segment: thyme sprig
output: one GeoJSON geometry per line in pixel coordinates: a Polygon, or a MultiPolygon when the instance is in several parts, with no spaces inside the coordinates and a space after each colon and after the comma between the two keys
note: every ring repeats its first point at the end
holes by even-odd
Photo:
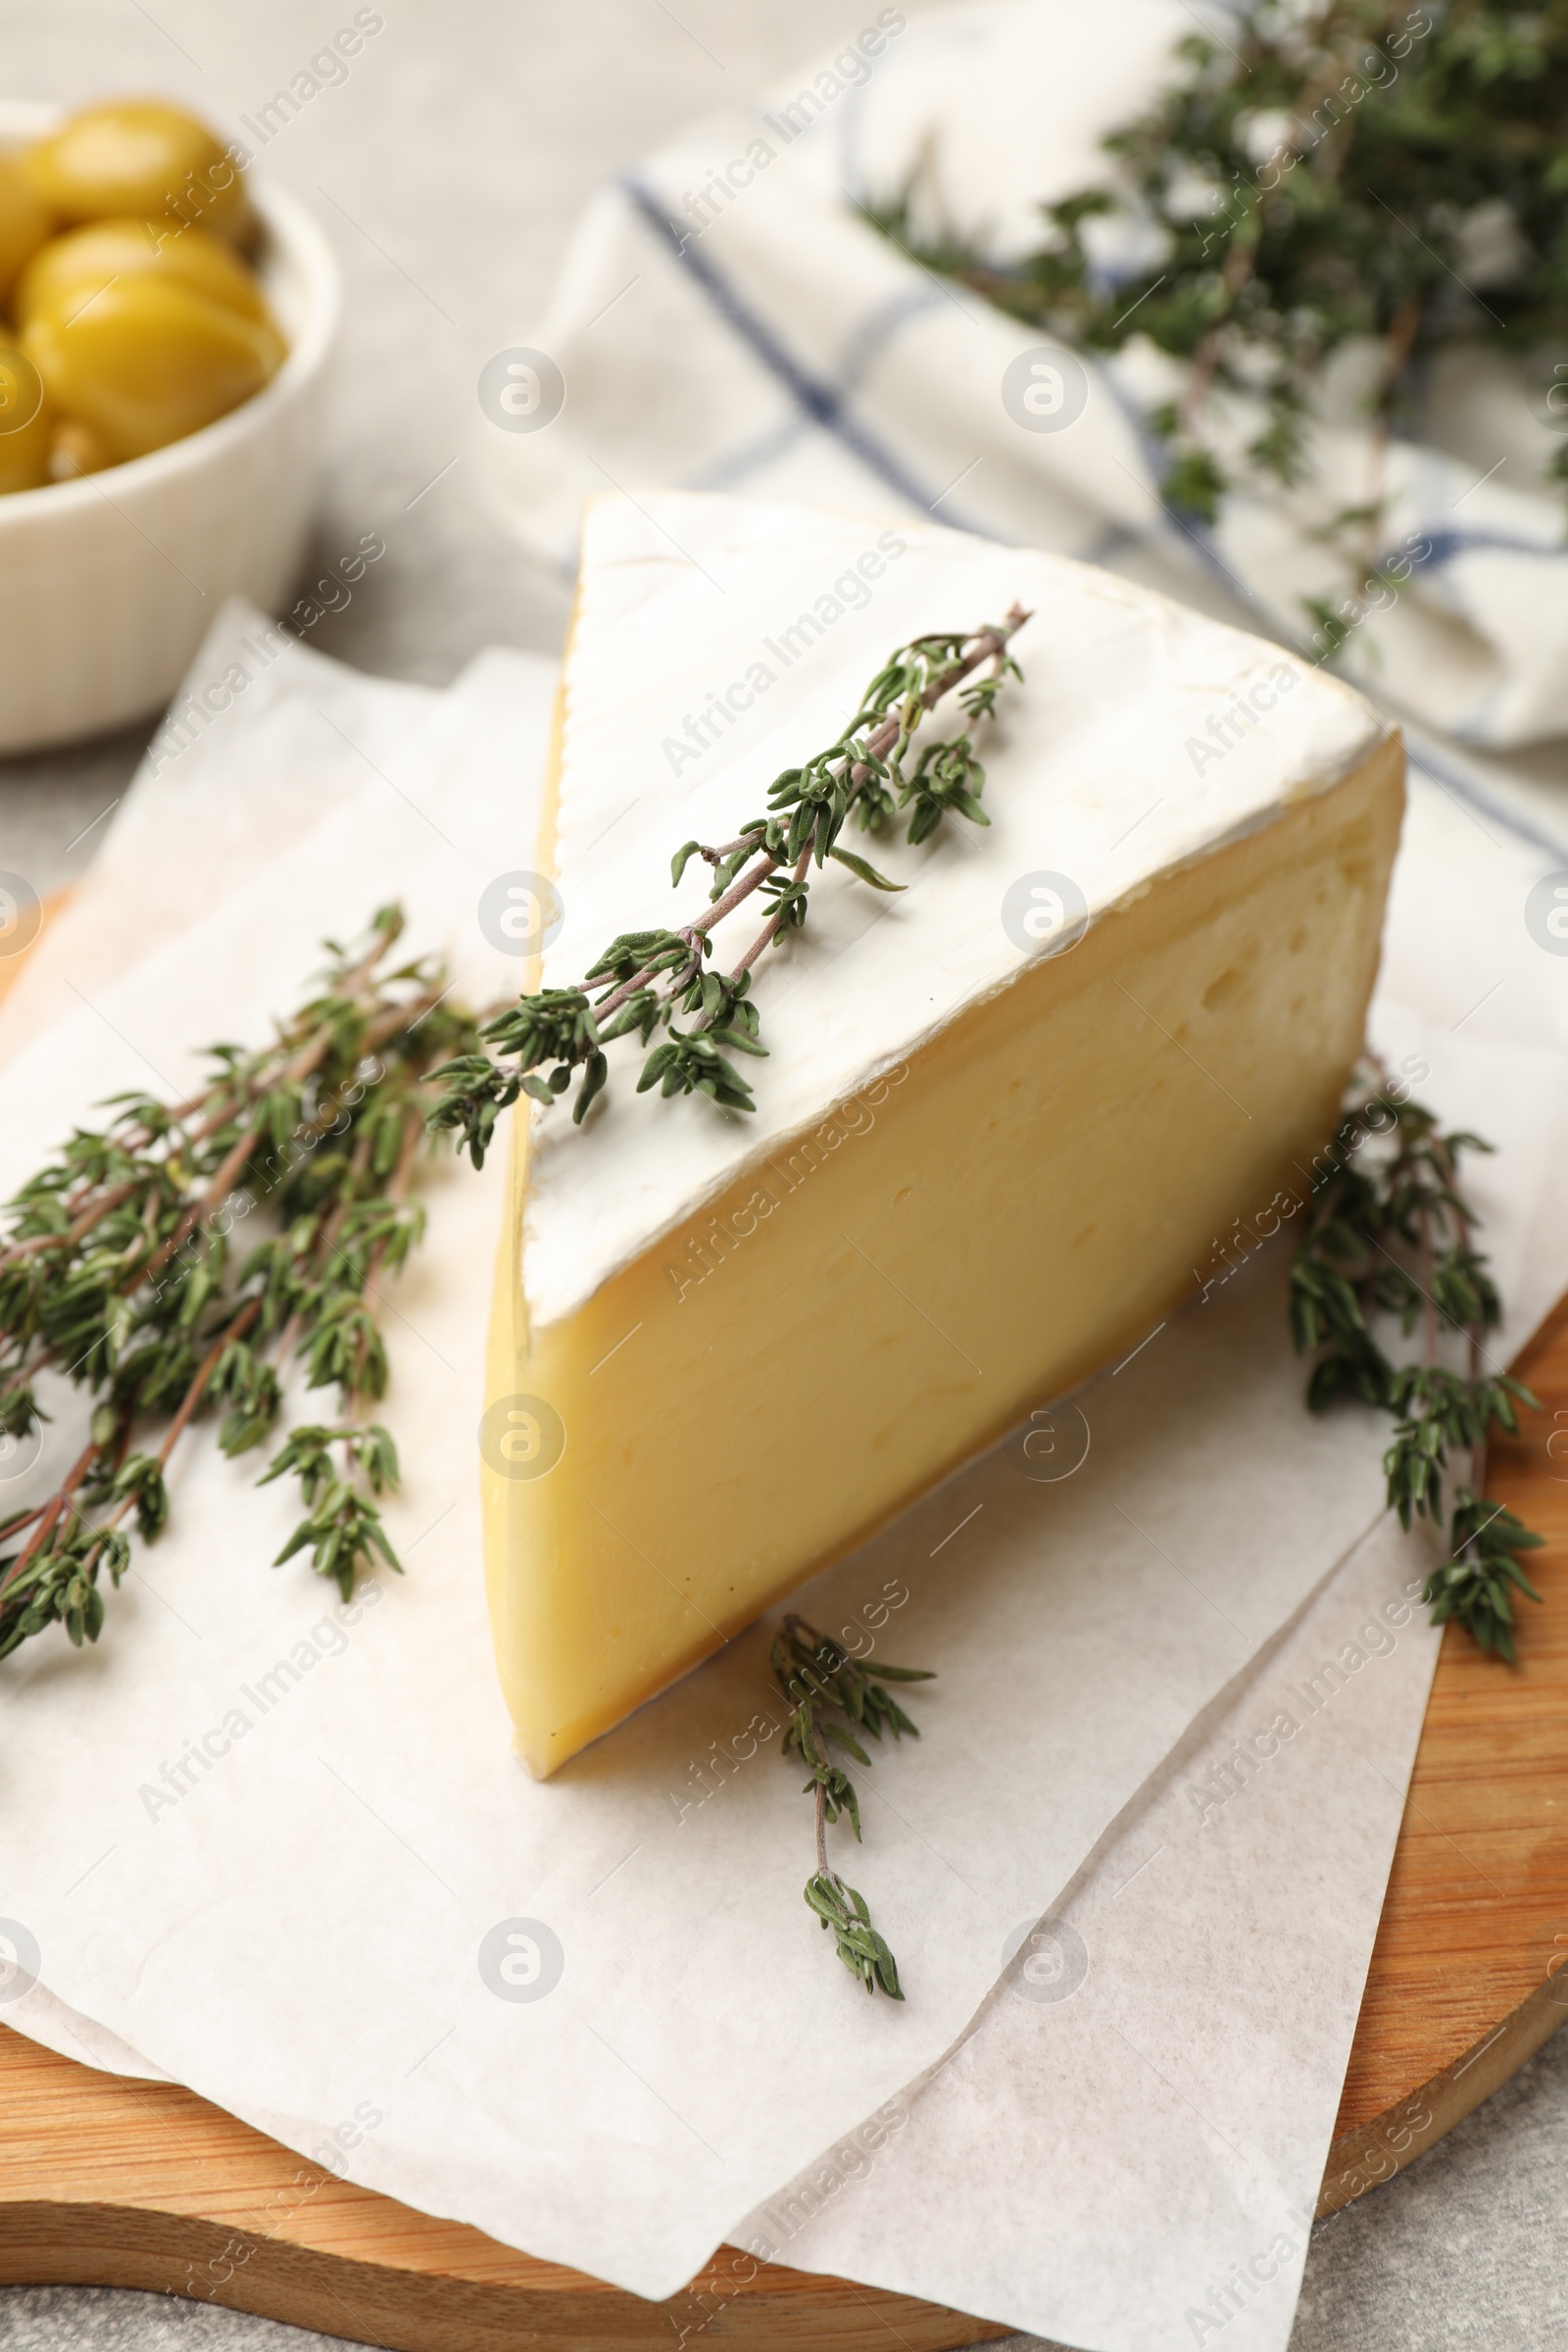
{"type": "Polygon", "coordinates": [[[1006,648],[1028,615],[1015,603],[1004,621],[973,632],[926,634],[896,650],[862,694],[857,712],[832,745],[773,780],[765,812],[744,822],[735,838],[713,846],[690,839],[673,854],[670,878],[677,889],[694,857],[711,868],[708,909],[684,924],[624,933],[610,943],[576,987],[540,989],[482,1028],[483,1050],[458,1056],[436,1074],[449,1082],[434,1119],[480,1167],[500,1114],[524,1096],[546,1107],[565,1094],[580,1071],[572,1117],[579,1123],[609,1079],[608,1046],[633,1034],[647,1051],[636,1092],[703,1096],[728,1110],[753,1111],[756,1098],[728,1054],[767,1057],[752,989],[757,961],[775,939],[807,923],[812,872],[831,858],[878,891],[903,890],[841,841],[848,822],[875,835],[907,813],[906,840],[918,845],[955,811],[983,826],[984,772],[973,740],[980,722],[994,717],[1003,682],[1022,674],[1006,648]],[[759,892],[767,916],[731,971],[709,969],[715,927],[759,892]],[[963,723],[950,738],[924,744],[910,765],[907,755],[924,718],[951,691],[962,687],[963,723]]]}
{"type": "Polygon", "coordinates": [[[1485,1257],[1475,1247],[1476,1212],[1459,1187],[1459,1154],[1492,1149],[1473,1134],[1442,1131],[1436,1116],[1379,1071],[1350,1097],[1350,1109],[1326,1151],[1290,1277],[1290,1317],[1297,1348],[1316,1354],[1306,1399],[1319,1412],[1343,1395],[1358,1397],[1396,1416],[1394,1439],[1384,1457],[1388,1501],[1407,1530],[1417,1516],[1441,1526],[1447,1512],[1448,1555],[1430,1577],[1424,1592],[1436,1623],[1460,1622],[1482,1647],[1512,1661],[1515,1596],[1541,1600],[1518,1556],[1544,1543],[1510,1511],[1485,1497],[1487,1445],[1493,1429],[1514,1434],[1520,1408],[1540,1409],[1523,1383],[1487,1365],[1484,1342],[1500,1319],[1500,1302],[1485,1257]],[[1422,1359],[1396,1364],[1382,1342],[1392,1321],[1405,1337],[1421,1326],[1422,1359]],[[1442,1360],[1444,1339],[1463,1341],[1463,1369],[1442,1360]],[[1452,1455],[1465,1456],[1465,1475],[1445,1497],[1452,1455]]]}
{"type": "MultiPolygon", "coordinates": [[[[1227,18],[1223,43],[1197,33],[1179,43],[1172,88],[1105,141],[1115,184],[1084,187],[1043,208],[1048,231],[1038,251],[1004,265],[959,234],[922,229],[917,184],[864,209],[866,218],[929,269],[964,281],[1007,314],[1094,351],[1115,352],[1141,337],[1189,368],[1184,391],[1147,419],[1164,452],[1163,496],[1170,509],[1212,520],[1226,492],[1251,479],[1293,488],[1308,476],[1311,402],[1324,362],[1356,338],[1380,346],[1369,405],[1380,447],[1412,416],[1419,372],[1442,347],[1464,343],[1519,352],[1561,346],[1568,322],[1568,0],[1544,0],[1527,10],[1449,0],[1412,11],[1400,0],[1248,0],[1227,18]],[[1103,241],[1112,220],[1138,240],[1135,267],[1106,270],[1103,241]]],[[[1367,496],[1335,514],[1324,535],[1354,555],[1368,584],[1375,583],[1384,496],[1375,477],[1367,496]]],[[[1568,480],[1568,442],[1560,443],[1550,470],[1568,480]]],[[[1304,599],[1316,623],[1333,610],[1304,599]]]]}
{"type": "Polygon", "coordinates": [[[874,1679],[839,1642],[820,1633],[792,1612],[771,1644],[771,1668],[792,1711],[780,1749],[785,1758],[797,1753],[809,1772],[804,1788],[815,1796],[816,1868],[805,1885],[804,1898],[824,1929],[833,1931],[837,1955],[869,1995],[878,1990],[898,2001],[904,1998],[894,1954],[872,1924],[864,1898],[830,1867],[826,1848],[826,1827],[847,1816],[859,1842],[861,1832],[858,1794],[847,1773],[829,1752],[834,1746],[868,1768],[871,1761],[858,1734],[880,1740],[884,1731],[918,1738],[918,1729],[885,1686],[936,1679],[932,1672],[881,1664],[874,1679]]]}
{"type": "Polygon", "coordinates": [[[95,1399],[87,1444],[44,1501],[0,1517],[0,1658],[58,1621],[75,1645],[98,1639],[106,1617],[102,1578],[117,1586],[131,1563],[130,1532],[151,1544],[169,1522],[168,1460],[191,1422],[217,1414],[219,1449],[232,1457],[262,1445],[280,1415],[284,1367],[300,1361],[309,1388],[337,1387],[340,1421],[293,1428],[261,1481],[295,1475],[307,1511],[277,1564],[304,1548],[346,1596],[372,1554],[398,1568],[375,1499],[398,1484],[397,1450],[388,1432],[361,1416],[386,1391],[387,1361],[376,1318],[380,1282],[403,1263],[422,1232],[423,1214],[409,1191],[433,1101],[432,1067],[473,1041],[475,1023],[450,1000],[441,968],[427,960],[391,964],[404,917],[394,906],[377,913],[363,946],[335,946],[318,989],[261,1050],[222,1044],[208,1051],[209,1075],[188,1100],[172,1105],[139,1091],[113,1097],[106,1125],[79,1129],[11,1202],[0,1250],[0,1430],[21,1437],[45,1420],[36,1384],[49,1370],[95,1399]],[[236,1263],[235,1230],[254,1211],[270,1231],[236,1263]]]}

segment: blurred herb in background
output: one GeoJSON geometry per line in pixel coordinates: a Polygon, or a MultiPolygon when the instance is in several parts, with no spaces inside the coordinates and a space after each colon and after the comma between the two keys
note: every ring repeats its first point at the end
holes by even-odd
{"type": "MultiPolygon", "coordinates": [[[[1107,137],[1107,181],[1042,207],[1048,231],[1035,253],[1002,265],[958,235],[925,230],[917,181],[865,216],[929,268],[967,283],[1007,314],[1092,351],[1113,353],[1142,337],[1187,368],[1185,389],[1148,418],[1164,455],[1163,499],[1175,512],[1212,521],[1227,490],[1242,484],[1295,488],[1309,472],[1308,431],[1314,383],[1328,359],[1358,338],[1378,345],[1369,411],[1382,439],[1410,421],[1417,369],[1432,354],[1458,344],[1568,357],[1568,0],[1515,9],[1446,0],[1415,7],[1361,0],[1310,7],[1253,0],[1227,17],[1224,42],[1195,33],[1179,43],[1174,86],[1146,115],[1107,137]],[[1136,245],[1137,263],[1108,270],[1103,260],[1107,227],[1136,245]]],[[[1375,485],[1359,505],[1338,509],[1320,530],[1375,580],[1383,503],[1375,485]]],[[[1549,469],[1568,480],[1568,437],[1549,469]]],[[[1321,630],[1330,607],[1309,599],[1306,612],[1321,630]]]]}

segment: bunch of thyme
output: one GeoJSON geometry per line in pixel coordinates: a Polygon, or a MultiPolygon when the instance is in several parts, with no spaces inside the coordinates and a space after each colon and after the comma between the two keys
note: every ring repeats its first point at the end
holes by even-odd
{"type": "Polygon", "coordinates": [[[1006,647],[1028,615],[1015,604],[1003,624],[921,637],[897,650],[865,690],[854,718],[831,746],[773,780],[766,812],[744,823],[734,839],[716,846],[688,840],[671,859],[674,887],[695,856],[713,869],[707,910],[686,924],[623,934],[607,946],[577,988],[543,988],[484,1026],[480,1036],[495,1052],[471,1051],[437,1073],[449,1082],[434,1123],[458,1131],[458,1147],[481,1166],[500,1113],[525,1095],[546,1107],[564,1094],[581,1071],[572,1117],[580,1122],[609,1077],[608,1045],[635,1031],[645,1050],[663,1031],[644,1061],[637,1092],[658,1086],[663,1096],[701,1094],[729,1110],[752,1111],[756,1099],[724,1050],[765,1058],[751,983],[758,960],[776,937],[806,924],[812,869],[832,858],[879,891],[902,890],[840,840],[851,815],[862,830],[875,834],[907,810],[906,840],[918,845],[955,809],[982,826],[984,772],[972,741],[979,722],[994,715],[1004,678],[1022,675],[1006,647]],[[715,927],[759,891],[768,915],[731,971],[708,969],[715,927]],[[964,723],[952,737],[924,744],[910,764],[906,760],[922,720],[949,692],[961,685],[964,723]]]}
{"type": "Polygon", "coordinates": [[[216,1412],[220,1451],[235,1456],[263,1444],[280,1412],[283,1367],[301,1360],[310,1388],[337,1387],[338,1420],[293,1428],[261,1482],[295,1474],[307,1510],[279,1560],[305,1549],[346,1595],[372,1553],[398,1567],[375,1499],[398,1482],[397,1453],[387,1431],[357,1416],[385,1391],[388,1366],[374,1312],[379,1279],[402,1265],[423,1226],[408,1188],[432,1106],[431,1068],[473,1038],[473,1022],[446,997],[442,971],[422,960],[386,968],[404,918],[390,907],[377,914],[363,950],[336,948],[319,991],[258,1052],[224,1044],[209,1051],[210,1075],[189,1099],[172,1106],[140,1092],[114,1097],[106,1126],[79,1130],[13,1200],[0,1252],[0,1432],[21,1438],[45,1418],[35,1385],[46,1371],[65,1377],[95,1398],[87,1443],[45,1500],[1,1517],[0,1589],[0,1658],[57,1621],[75,1644],[98,1639],[106,1614],[100,1576],[118,1585],[131,1558],[127,1521],[149,1543],[168,1523],[167,1463],[189,1424],[216,1412]],[[270,1233],[235,1266],[235,1226],[263,1208],[270,1233]]]}
{"type": "Polygon", "coordinates": [[[864,1897],[830,1869],[826,1848],[826,1827],[847,1815],[858,1843],[861,1836],[858,1794],[846,1772],[829,1754],[831,1744],[868,1768],[871,1762],[856,1733],[879,1740],[884,1730],[918,1738],[918,1729],[885,1687],[888,1682],[909,1683],[937,1678],[930,1672],[882,1664],[874,1681],[841,1643],[790,1613],[770,1647],[773,1673],[792,1710],[780,1753],[798,1753],[810,1775],[804,1786],[815,1798],[816,1869],[805,1884],[804,1898],[825,1931],[833,1930],[838,1957],[870,1995],[879,1989],[894,2000],[904,1999],[894,1954],[872,1924],[864,1897]]]}
{"type": "MultiPolygon", "coordinates": [[[[1049,228],[1042,248],[1010,266],[993,262],[964,237],[920,230],[914,185],[864,214],[926,267],[964,281],[1007,314],[1092,350],[1114,352],[1141,336],[1189,368],[1184,393],[1149,418],[1166,456],[1162,491],[1168,507],[1212,521],[1225,491],[1250,475],[1292,488],[1304,478],[1312,386],[1326,359],[1354,338],[1382,345],[1372,408],[1382,441],[1409,417],[1417,372],[1437,349],[1460,342],[1527,352],[1560,346],[1568,332],[1568,0],[1544,0],[1526,10],[1448,0],[1410,10],[1402,0],[1249,0],[1228,17],[1223,42],[1196,33],[1178,44],[1184,72],[1149,113],[1105,139],[1116,184],[1084,188],[1043,208],[1049,228]],[[1145,258],[1127,272],[1108,271],[1095,254],[1108,216],[1136,235],[1145,258]],[[1224,396],[1264,420],[1237,464],[1223,422],[1224,396]]],[[[1375,580],[1383,500],[1372,496],[1336,514],[1322,535],[1355,550],[1367,584],[1375,580]]],[[[1568,480],[1568,441],[1560,443],[1551,469],[1568,480]]]]}
{"type": "Polygon", "coordinates": [[[1487,1446],[1492,1430],[1516,1431],[1519,1406],[1538,1410],[1537,1400],[1520,1382],[1488,1364],[1484,1341],[1500,1319],[1499,1297],[1474,1241],[1476,1213],[1458,1187],[1460,1152],[1491,1150],[1473,1134],[1442,1132],[1435,1115],[1378,1075],[1372,1091],[1352,1095],[1353,1107],[1329,1146],[1291,1273],[1289,1314],[1298,1350],[1319,1352],[1308,1382],[1307,1402],[1320,1412],[1341,1396],[1353,1396],[1396,1415],[1395,1438],[1384,1458],[1389,1501],[1407,1530],[1417,1515],[1441,1527],[1446,1510],[1448,1555],[1430,1577],[1425,1592],[1436,1624],[1454,1618],[1486,1649],[1512,1661],[1515,1593],[1539,1600],[1518,1557],[1544,1541],[1485,1494],[1487,1446]],[[1376,1317],[1396,1321],[1405,1336],[1422,1326],[1421,1360],[1395,1363],[1374,1332],[1376,1317]],[[1463,1370],[1440,1360],[1445,1334],[1463,1341],[1463,1370]],[[1465,1477],[1445,1496],[1450,1452],[1466,1455],[1465,1477]]]}

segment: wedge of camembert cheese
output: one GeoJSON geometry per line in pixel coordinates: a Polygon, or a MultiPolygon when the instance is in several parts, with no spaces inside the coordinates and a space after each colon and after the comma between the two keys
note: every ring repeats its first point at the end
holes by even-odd
{"type": "MultiPolygon", "coordinates": [[[[863,846],[905,893],[882,896],[836,864],[814,881],[808,927],[762,957],[755,987],[770,1059],[745,1061],[756,1115],[636,1093],[637,1041],[612,1048],[610,1089],[578,1128],[564,1109],[520,1104],[491,1334],[483,1454],[488,1590],[501,1674],[523,1759],[544,1777],[974,1453],[1128,1348],[1194,1291],[1220,1236],[1301,1188],[1360,1047],[1403,799],[1403,752],[1364,701],[1317,669],[1103,570],[951,532],[718,497],[603,499],[589,510],[537,870],[555,877],[563,918],[528,985],[574,986],[614,935],[689,918],[706,904],[700,861],[672,891],[670,854],[688,837],[722,844],[764,806],[772,777],[834,742],[890,650],[916,635],[1000,621],[1015,599],[1033,614],[1013,644],[1025,674],[981,739],[989,829],[956,816],[912,851],[899,832],[863,846]]],[[[713,969],[730,969],[758,927],[755,900],[718,930],[713,969]]]]}

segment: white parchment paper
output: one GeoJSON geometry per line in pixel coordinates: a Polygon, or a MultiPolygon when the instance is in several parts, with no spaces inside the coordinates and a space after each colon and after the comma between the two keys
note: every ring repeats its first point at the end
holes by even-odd
{"type": "Polygon", "coordinates": [[[752,2253],[928,2296],[1077,2345],[1173,2352],[1220,2339],[1247,2352],[1281,2352],[1289,2340],[1311,2221],[1439,1642],[1418,1604],[1424,1549],[1385,1519],[1310,1602],[1240,1691],[1196,1729],[1047,1920],[1032,1932],[958,2049],[883,2118],[888,2129],[873,2149],[853,2138],[751,2218],[737,2238],[752,2253]]]}
{"type": "MultiPolygon", "coordinates": [[[[864,2003],[831,1964],[799,1904],[807,1815],[792,1776],[746,1727],[766,1702],[762,1643],[751,1637],[541,1791],[511,1759],[479,1604],[472,1459],[481,1327],[497,1203],[490,1182],[453,1174],[434,1188],[430,1244],[394,1301],[392,1400],[411,1473],[398,1529],[411,1573],[349,1610],[270,1560],[291,1514],[234,1471],[191,1456],[176,1495],[177,1529],[142,1565],[97,1656],[39,1652],[7,1668],[18,1768],[0,1765],[8,1898],[40,1945],[44,1983],[103,2032],[254,2122],[368,2182],[651,2293],[667,2292],[815,2152],[944,2059],[994,1984],[1012,1935],[1054,1905],[1193,1726],[1238,1680],[1375,1519],[1381,1432],[1353,1415],[1308,1423],[1280,1335],[1280,1267],[1245,1269],[1079,1400],[1094,1442],[1074,1478],[1040,1484],[1004,1447],[826,1580],[809,1603],[829,1623],[880,1610],[887,1654],[943,1664],[921,1743],[867,1775],[868,1849],[853,1866],[885,1919],[912,1988],[906,2011],[864,2003]],[[509,1999],[480,1957],[512,1921],[540,1922],[562,1945],[562,1977],[542,1998],[509,1999]],[[759,2052],[759,2019],[777,2049],[810,2036],[822,2089],[807,2117],[759,2052]]],[[[125,1076],[102,1035],[172,1065],[189,1044],[259,1024],[360,878],[369,905],[401,888],[433,937],[474,956],[463,926],[483,880],[516,860],[543,709],[483,713],[392,793],[327,821],[179,944],[108,988],[5,1074],[10,1185],[47,1132],[125,1076]]],[[[1456,1039],[1431,1084],[1446,1110],[1466,1069],[1507,1066],[1512,1090],[1489,1122],[1517,1199],[1505,1239],[1517,1268],[1550,1156],[1538,970],[1520,962],[1511,1059],[1456,1039]]],[[[1041,2326],[1041,2282],[1016,2267],[1003,2307],[973,2237],[1000,2177],[1049,2159],[1060,2136],[1045,2114],[991,2148],[968,2204],[925,2231],[914,2267],[951,2257],[946,2298],[1041,2326]]],[[[1232,2088],[1259,2112],[1295,2095],[1306,2145],[1325,2095],[1318,2050],[1296,2078],[1244,2069],[1232,2088]]],[[[1177,2200],[1144,2215],[1190,2268],[1212,2270],[1205,2206],[1177,2200]]],[[[1341,1889],[1365,1958],[1378,1908],[1374,1872],[1341,1889]]],[[[1184,2051],[1229,2035],[1225,2007],[1180,2023],[1184,2051]]],[[[1173,1949],[1188,1930],[1180,1888],[1166,1888],[1159,1937],[1173,1949]]],[[[895,2229],[881,2231],[876,2278],[913,2259],[895,2229]]],[[[1542,1263],[1520,1318],[1546,1305],[1563,1276],[1542,1263]]],[[[1411,1051],[1418,1021],[1390,1004],[1391,1044],[1411,1051]]],[[[1519,877],[1500,851],[1499,906],[1519,877]]],[[[989,2021],[964,2046],[987,2065],[989,2021]]]]}

